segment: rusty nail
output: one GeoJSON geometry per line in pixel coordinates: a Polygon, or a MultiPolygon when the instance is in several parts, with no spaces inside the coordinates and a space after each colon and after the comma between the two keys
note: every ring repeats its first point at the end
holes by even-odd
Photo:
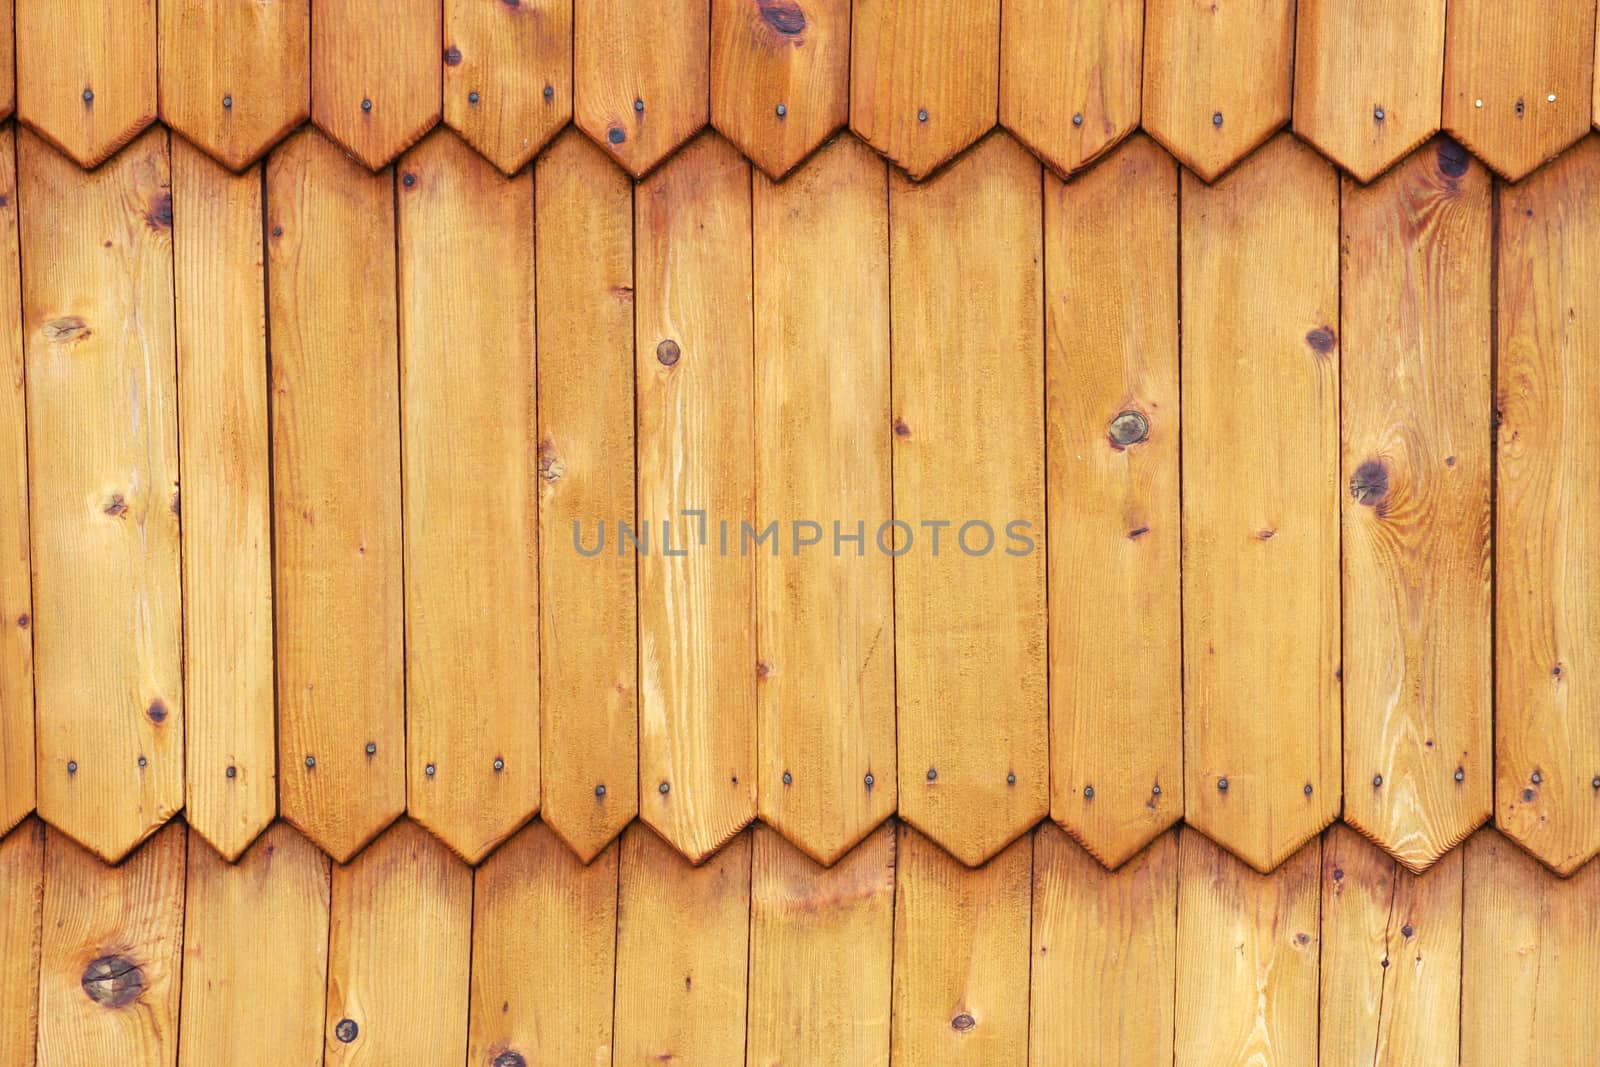
{"type": "Polygon", "coordinates": [[[1372,780],[1373,787],[1381,787],[1384,780],[1382,774],[1375,774],[1372,780]]]}
{"type": "Polygon", "coordinates": [[[480,99],[480,94],[476,91],[470,91],[468,95],[468,100],[469,104],[475,105],[479,103],[480,99]]]}
{"type": "Polygon", "coordinates": [[[928,120],[928,113],[926,109],[919,109],[918,114],[918,121],[925,124],[928,120]]]}
{"type": "Polygon", "coordinates": [[[236,778],[237,774],[237,767],[229,765],[225,772],[227,778],[232,779],[236,778]]]}
{"type": "Polygon", "coordinates": [[[83,101],[86,103],[92,102],[94,98],[94,91],[90,88],[86,87],[83,91],[82,96],[83,101]]]}
{"type": "Polygon", "coordinates": [[[365,747],[365,751],[368,756],[372,756],[376,754],[377,748],[376,744],[372,742],[368,742],[365,747]]]}
{"type": "Polygon", "coordinates": [[[1229,781],[1227,777],[1220,777],[1217,782],[1217,787],[1219,791],[1226,792],[1229,787],[1229,781]]]}
{"type": "Polygon", "coordinates": [[[493,768],[495,772],[503,772],[505,765],[505,761],[501,758],[497,757],[493,762],[493,768]]]}
{"type": "Polygon", "coordinates": [[[1454,773],[1454,779],[1456,782],[1460,782],[1464,781],[1465,775],[1464,769],[1458,767],[1454,773]]]}
{"type": "Polygon", "coordinates": [[[607,790],[606,787],[603,783],[595,785],[594,793],[597,798],[605,798],[607,790]]]}
{"type": "Polygon", "coordinates": [[[307,755],[305,758],[305,766],[309,769],[314,769],[316,765],[316,757],[313,755],[307,755]]]}
{"type": "Polygon", "coordinates": [[[929,782],[936,780],[938,776],[936,769],[930,768],[927,772],[926,777],[929,782]]]}
{"type": "Polygon", "coordinates": [[[674,340],[669,338],[659,342],[656,348],[656,355],[658,362],[665,366],[673,366],[679,361],[681,354],[680,345],[674,340]]]}
{"type": "Polygon", "coordinates": [[[864,777],[864,785],[870,790],[875,784],[875,776],[869,772],[864,777]]]}
{"type": "Polygon", "coordinates": [[[67,764],[67,771],[69,775],[77,773],[78,765],[75,760],[69,760],[67,764]]]}
{"type": "Polygon", "coordinates": [[[343,1018],[336,1024],[335,1035],[341,1043],[349,1044],[355,1040],[359,1033],[359,1028],[356,1022],[349,1018],[343,1018]]]}
{"type": "Polygon", "coordinates": [[[364,98],[361,105],[363,112],[370,112],[373,106],[372,101],[368,98],[364,98]]]}
{"type": "Polygon", "coordinates": [[[1113,444],[1123,448],[1142,442],[1148,436],[1148,422],[1144,415],[1136,411],[1128,410],[1119,413],[1112,421],[1108,429],[1108,435],[1113,444]]]}
{"type": "Polygon", "coordinates": [[[659,785],[658,790],[660,794],[665,795],[670,792],[670,784],[666,781],[662,781],[659,785]]]}
{"type": "Polygon", "coordinates": [[[231,109],[233,105],[233,99],[231,95],[225,95],[222,99],[222,106],[226,109],[231,109]]]}
{"type": "Polygon", "coordinates": [[[1221,127],[1223,124],[1223,116],[1221,111],[1215,111],[1212,117],[1212,122],[1215,127],[1221,127]]]}
{"type": "Polygon", "coordinates": [[[785,103],[778,103],[775,109],[775,113],[780,119],[786,117],[787,113],[787,108],[785,103]]]}
{"type": "Polygon", "coordinates": [[[636,97],[633,106],[636,113],[643,113],[645,106],[643,100],[636,97]]]}

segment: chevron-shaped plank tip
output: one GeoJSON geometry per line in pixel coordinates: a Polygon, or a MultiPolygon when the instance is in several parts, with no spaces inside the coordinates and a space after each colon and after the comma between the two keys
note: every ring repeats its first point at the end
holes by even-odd
{"type": "Polygon", "coordinates": [[[17,74],[17,113],[20,120],[86,169],[102,164],[153,122],[157,114],[157,26],[154,0],[105,0],[99,3],[60,3],[55,0],[17,0],[15,15],[17,74]]]}
{"type": "Polygon", "coordinates": [[[710,48],[710,9],[707,0],[574,0],[574,122],[636,179],[645,175],[697,134],[709,122],[710,48]]]}
{"type": "Polygon", "coordinates": [[[1142,0],[1107,0],[1101,3],[1077,3],[1072,0],[1004,0],[1001,23],[999,121],[1058,175],[1068,176],[1106,155],[1137,127],[1141,113],[1144,7],[1142,0]]]}
{"type": "Polygon", "coordinates": [[[519,171],[568,123],[572,115],[572,37],[574,0],[520,0],[487,4],[478,0],[444,0],[443,117],[473,147],[507,175],[519,171]]]}
{"type": "Polygon", "coordinates": [[[1596,6],[1593,0],[1531,0],[1513,11],[1491,0],[1451,0],[1447,14],[1448,37],[1443,84],[1443,128],[1503,178],[1516,182],[1575,142],[1589,129],[1595,80],[1596,6]]]}
{"type": "Polygon", "coordinates": [[[1296,17],[1294,131],[1362,183],[1368,183],[1433,135],[1440,125],[1440,90],[1445,50],[1445,0],[1357,0],[1300,0],[1296,17]]]}
{"type": "Polygon", "coordinates": [[[310,115],[310,0],[162,0],[160,7],[160,114],[164,121],[229,169],[239,172],[257,160],[310,115]]]}
{"type": "Polygon", "coordinates": [[[1498,309],[1495,661],[1495,811],[1500,831],[1561,874],[1570,874],[1600,852],[1600,718],[1586,712],[1600,690],[1600,674],[1588,668],[1593,637],[1591,570],[1583,563],[1600,543],[1600,518],[1584,485],[1600,445],[1600,429],[1587,414],[1600,399],[1600,378],[1593,373],[1596,339],[1600,337],[1600,296],[1590,281],[1600,266],[1600,138],[1590,137],[1526,181],[1498,192],[1498,309]]]}
{"type": "Polygon", "coordinates": [[[380,170],[426,134],[441,118],[442,10],[439,2],[418,3],[413,0],[371,0],[367,3],[316,3],[311,19],[311,119],[333,140],[372,171],[380,170]]]}
{"type": "Polygon", "coordinates": [[[924,178],[990,131],[997,121],[998,74],[994,59],[1000,44],[1000,0],[857,0],[853,6],[850,89],[850,128],[914,179],[924,178]]]}
{"type": "Polygon", "coordinates": [[[1237,3],[1196,3],[1191,0],[1148,0],[1145,13],[1145,46],[1142,112],[1144,129],[1205,182],[1213,182],[1290,120],[1294,37],[1294,0],[1243,0],[1237,3]]]}
{"type": "Polygon", "coordinates": [[[780,179],[848,121],[851,8],[849,0],[757,0],[716,0],[712,5],[711,123],[771,179],[780,179]]]}

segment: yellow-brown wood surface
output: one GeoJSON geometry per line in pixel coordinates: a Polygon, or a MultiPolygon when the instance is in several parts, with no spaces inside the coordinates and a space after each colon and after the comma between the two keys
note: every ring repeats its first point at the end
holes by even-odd
{"type": "Polygon", "coordinates": [[[15,0],[18,119],[84,167],[96,167],[128,143],[156,118],[158,70],[156,0],[94,0],[90,2],[62,2],[58,0],[15,0]]]}
{"type": "Polygon", "coordinates": [[[896,799],[893,561],[870,543],[892,512],[887,168],[862,143],[846,137],[833,143],[781,185],[756,176],[753,201],[754,274],[758,522],[779,524],[756,553],[759,648],[760,815],[814,858],[829,864],[895,810],[896,799]]]}
{"type": "Polygon", "coordinates": [[[173,138],[174,272],[182,484],[185,704],[185,801],[189,825],[230,860],[237,858],[276,815],[276,775],[271,488],[262,172],[255,168],[235,177],[180,138],[173,138]]]}
{"type": "Polygon", "coordinates": [[[442,13],[439,3],[410,0],[370,0],[364,3],[338,2],[313,4],[311,27],[311,118],[323,131],[360,162],[373,169],[381,168],[426,133],[441,117],[440,89],[442,13]]]}
{"type": "Polygon", "coordinates": [[[29,132],[18,137],[20,201],[37,205],[22,216],[23,330],[27,354],[29,469],[32,534],[38,798],[40,816],[105,859],[118,860],[183,806],[183,701],[176,388],[171,229],[174,215],[165,130],[155,129],[98,171],[86,172],[29,132]]]}
{"type": "Polygon", "coordinates": [[[1041,817],[1048,808],[1045,561],[1041,204],[1039,166],[1009,137],[999,133],[925,186],[890,177],[891,281],[895,528],[877,533],[874,548],[895,555],[895,633],[901,814],[966,864],[986,861],[1041,817]]]}
{"type": "Polygon", "coordinates": [[[1332,820],[1339,809],[1340,683],[1339,528],[1337,506],[1339,382],[1338,307],[1338,185],[1333,169],[1286,135],[1210,189],[1186,175],[1182,187],[1183,553],[1186,820],[1262,871],[1269,871],[1332,820]]]}
{"type": "Polygon", "coordinates": [[[511,174],[522,168],[572,117],[572,33],[574,0],[444,0],[443,117],[464,139],[504,172],[511,174]]]}
{"type": "Polygon", "coordinates": [[[397,204],[406,612],[406,734],[410,813],[473,864],[532,815],[539,797],[539,646],[535,310],[533,178],[529,172],[508,180],[452,133],[441,130],[400,160],[397,204]]]}
{"type": "Polygon", "coordinates": [[[280,804],[283,815],[341,863],[346,860],[405,808],[405,780],[400,418],[392,171],[371,176],[316,131],[305,131],[269,161],[266,174],[274,514],[280,804]]]}
{"type": "Polygon", "coordinates": [[[8,128],[0,131],[0,480],[0,615],[0,835],[19,823],[35,806],[35,777],[32,574],[30,545],[26,379],[22,322],[18,195],[14,133],[8,128]]]}
{"type": "Polygon", "coordinates": [[[1053,818],[1109,867],[1118,865],[1182,815],[1182,668],[1180,582],[1178,271],[1178,169],[1164,152],[1142,135],[1119,150],[1115,158],[1071,184],[1045,179],[1045,284],[1050,592],[1051,773],[1053,818]]]}
{"type": "Polygon", "coordinates": [[[0,1061],[20,1067],[34,1067],[36,1046],[44,866],[45,824],[31,819],[0,839],[0,1061]]]}

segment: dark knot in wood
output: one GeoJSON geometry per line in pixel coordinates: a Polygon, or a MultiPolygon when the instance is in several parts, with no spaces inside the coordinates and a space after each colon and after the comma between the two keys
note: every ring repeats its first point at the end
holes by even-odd
{"type": "Polygon", "coordinates": [[[113,1009],[123,1007],[138,999],[144,987],[144,981],[141,969],[135,962],[122,955],[101,956],[90,962],[82,974],[81,983],[86,994],[94,1001],[104,1007],[113,1009]]]}

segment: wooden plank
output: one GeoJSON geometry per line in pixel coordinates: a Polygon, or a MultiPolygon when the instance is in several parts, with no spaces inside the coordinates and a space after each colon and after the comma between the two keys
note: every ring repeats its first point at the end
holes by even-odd
{"type": "Polygon", "coordinates": [[[0,840],[0,1061],[15,1067],[34,1067],[38,1021],[37,1012],[42,929],[43,863],[46,832],[44,823],[31,819],[0,840]]]}
{"type": "Polygon", "coordinates": [[[1194,829],[1181,830],[1178,862],[1182,875],[1178,893],[1176,1037],[1178,1067],[1215,1064],[1309,1064],[1317,1062],[1317,1024],[1319,969],[1319,841],[1308,845],[1269,876],[1253,872],[1194,829]]]}
{"type": "Polygon", "coordinates": [[[368,175],[325,138],[307,130],[276,151],[267,165],[269,308],[271,334],[277,649],[281,814],[342,863],[404,809],[404,696],[401,483],[392,173],[368,175]]]}
{"type": "Polygon", "coordinates": [[[0,118],[10,117],[15,108],[15,21],[13,0],[0,0],[0,118]]]}
{"type": "Polygon", "coordinates": [[[830,869],[822,868],[763,824],[753,830],[748,1038],[745,1062],[752,1065],[817,1064],[887,1065],[889,1061],[892,956],[897,832],[892,825],[881,826],[830,869]]]}
{"type": "Polygon", "coordinates": [[[1037,153],[1048,166],[1061,175],[1069,175],[1105,155],[1136,129],[1141,111],[1144,0],[1101,0],[1087,4],[1073,0],[1003,0],[1000,49],[999,122],[1037,153]]]}
{"type": "Polygon", "coordinates": [[[508,1067],[554,1067],[611,1064],[619,845],[611,845],[585,867],[544,823],[538,821],[519,832],[480,867],[475,874],[469,1063],[508,1067]],[[539,965],[538,961],[559,962],[558,966],[539,965]]]}
{"type": "Polygon", "coordinates": [[[895,520],[906,525],[881,535],[875,549],[903,552],[894,562],[901,815],[966,864],[982,863],[1046,814],[1048,802],[1044,516],[1043,337],[1040,167],[1011,138],[997,134],[932,182],[916,186],[896,174],[890,188],[892,286],[895,520]]]}
{"type": "Polygon", "coordinates": [[[781,185],[759,176],[754,185],[754,288],[757,365],[757,507],[760,521],[781,523],[768,552],[757,549],[758,597],[761,817],[817,860],[831,864],[895,809],[893,561],[870,542],[893,509],[891,482],[888,220],[886,166],[865,145],[849,136],[836,141],[781,185]],[[809,521],[797,540],[817,539],[816,547],[799,547],[794,531],[780,528],[792,521],[809,521]],[[839,462],[848,462],[851,475],[841,479],[839,462]],[[796,457],[834,457],[816,463],[796,457]]]}
{"type": "Polygon", "coordinates": [[[235,177],[179,137],[173,141],[174,251],[184,537],[182,543],[187,608],[184,619],[186,815],[189,825],[231,862],[272,822],[276,809],[276,773],[271,503],[262,174],[258,168],[235,177]]]}
{"type": "Polygon", "coordinates": [[[1462,923],[1461,849],[1453,852],[1425,876],[1412,875],[1350,828],[1335,826],[1324,839],[1322,861],[1320,1063],[1329,1065],[1455,1063],[1459,1062],[1462,923]]]}
{"type": "Polygon", "coordinates": [[[754,520],[750,167],[725,140],[710,134],[696,141],[640,186],[636,199],[636,333],[637,505],[641,529],[649,522],[660,536],[639,559],[641,817],[694,862],[703,861],[756,815],[756,709],[755,564],[738,546],[740,523],[754,520]]]}
{"type": "Polygon", "coordinates": [[[1019,839],[980,869],[967,870],[942,848],[903,823],[899,837],[893,961],[892,1062],[897,1067],[939,1063],[941,1067],[1026,1062],[1028,1050],[1029,947],[1032,840],[1019,839]]]}
{"type": "Polygon", "coordinates": [[[95,3],[61,3],[56,0],[15,0],[15,28],[17,71],[17,108],[19,120],[86,168],[96,167],[128,143],[157,117],[157,32],[155,0],[101,0],[95,3]]]}
{"type": "Polygon", "coordinates": [[[1445,50],[1445,0],[1299,0],[1296,21],[1294,130],[1363,183],[1370,181],[1437,132],[1441,120],[1440,90],[1445,50]]]}
{"type": "Polygon", "coordinates": [[[1046,177],[1044,217],[1049,538],[1052,816],[1104,864],[1117,867],[1182,815],[1182,688],[1180,574],[1178,272],[1178,171],[1166,152],[1141,135],[1073,184],[1046,177]]]}
{"type": "Polygon", "coordinates": [[[713,125],[774,181],[782,177],[848,121],[851,8],[849,0],[815,0],[802,5],[798,0],[712,0],[710,110],[713,125]]]}
{"type": "Polygon", "coordinates": [[[850,123],[857,134],[916,179],[923,178],[988,132],[996,123],[998,92],[995,58],[1000,44],[1001,0],[855,0],[853,7],[850,89],[850,123]]]}
{"type": "Polygon", "coordinates": [[[539,408],[542,803],[543,820],[587,863],[638,814],[637,586],[634,555],[611,550],[584,559],[578,545],[593,546],[596,529],[605,524],[618,544],[619,523],[634,528],[633,183],[579,132],[567,131],[541,155],[536,168],[539,408]]]}
{"type": "Polygon", "coordinates": [[[27,415],[21,297],[21,271],[18,220],[15,134],[8,128],[0,131],[0,471],[8,472],[0,489],[0,836],[15,826],[35,807],[35,741],[32,610],[32,576],[28,490],[27,415]]]}
{"type": "Polygon", "coordinates": [[[1492,809],[1490,516],[1491,304],[1491,177],[1457,145],[1442,138],[1366,189],[1346,180],[1342,198],[1342,338],[1343,541],[1345,818],[1414,870],[1425,869],[1489,817],[1492,809]]]}
{"type": "Polygon", "coordinates": [[[1051,824],[1044,824],[1035,835],[1033,878],[1032,960],[1029,1063],[1034,1067],[1094,1067],[1108,1063],[1170,1066],[1173,1062],[1178,872],[1177,833],[1166,833],[1113,874],[1051,824]]]}
{"type": "Polygon", "coordinates": [[[311,120],[367,167],[378,170],[418,140],[438,122],[441,114],[442,4],[409,0],[370,0],[366,3],[315,3],[312,14],[311,120]]]}
{"type": "Polygon", "coordinates": [[[476,863],[534,813],[539,797],[539,637],[534,238],[534,193],[532,173],[508,180],[452,133],[439,131],[401,160],[398,211],[405,534],[407,761],[411,815],[470,863],[476,863]]]}
{"type": "Polygon", "coordinates": [[[236,171],[248,166],[308,117],[310,110],[310,0],[161,0],[160,5],[160,113],[163,120],[220,162],[236,171]]]}
{"type": "Polygon", "coordinates": [[[636,178],[652,169],[708,123],[710,13],[708,0],[574,0],[573,74],[574,84],[574,122],[636,178]]]}
{"type": "Polygon", "coordinates": [[[1549,1063],[1584,1062],[1600,1040],[1600,1018],[1593,1010],[1594,975],[1600,960],[1600,927],[1594,922],[1594,902],[1600,891],[1600,865],[1592,864],[1565,881],[1554,877],[1506,838],[1486,829],[1464,845],[1461,1047],[1461,1067],[1533,1067],[1549,1063]]]}
{"type": "Polygon", "coordinates": [[[692,867],[643,825],[635,824],[622,836],[617,924],[615,1043],[612,1062],[623,1064],[666,1063],[717,1064],[742,1062],[745,1047],[751,860],[750,834],[741,835],[701,866],[692,867]]]}
{"type": "Polygon", "coordinates": [[[124,1063],[150,1067],[175,1067],[177,1061],[179,990],[185,902],[186,829],[176,822],[162,830],[122,865],[110,868],[52,828],[45,844],[41,962],[38,991],[38,1067],[71,1067],[91,1063],[124,1063]]]}
{"type": "Polygon", "coordinates": [[[320,1062],[323,1039],[323,1001],[326,991],[330,896],[330,864],[324,854],[282,821],[267,831],[234,866],[223,860],[191,829],[183,954],[180,1060],[185,1063],[224,1062],[245,1065],[313,1064],[320,1062]]]}
{"type": "Polygon", "coordinates": [[[523,167],[572,117],[572,0],[444,0],[443,114],[445,122],[499,168],[510,175],[523,167]]]}
{"type": "Polygon", "coordinates": [[[98,172],[86,172],[27,132],[20,136],[21,202],[34,206],[22,216],[24,338],[26,342],[32,538],[38,790],[40,816],[102,857],[114,862],[164,823],[183,803],[183,709],[177,431],[171,231],[172,206],[165,132],[156,129],[98,172]]]}
{"type": "Polygon", "coordinates": [[[1240,0],[1236,3],[1196,3],[1191,0],[1148,0],[1145,10],[1145,50],[1142,126],[1203,180],[1210,183],[1261,144],[1290,119],[1294,36],[1294,0],[1240,0]]]}
{"type": "Polygon", "coordinates": [[[1333,169],[1297,141],[1284,135],[1214,188],[1186,176],[1182,187],[1183,593],[1185,668],[1185,808],[1187,820],[1260,871],[1270,871],[1338,815],[1340,785],[1338,426],[1338,183],[1333,169]]]}
{"type": "Polygon", "coordinates": [[[1498,308],[1495,687],[1496,691],[1495,817],[1502,831],[1562,874],[1571,874],[1600,849],[1600,719],[1591,713],[1600,697],[1600,659],[1596,658],[1595,580],[1585,560],[1600,548],[1600,512],[1586,486],[1600,461],[1600,429],[1591,415],[1600,399],[1600,295],[1588,281],[1600,258],[1600,143],[1590,137],[1525,184],[1501,189],[1498,201],[1498,308]]]}
{"type": "Polygon", "coordinates": [[[324,1063],[330,1067],[403,1063],[444,1063],[458,1061],[467,1044],[472,908],[472,871],[411,820],[401,820],[351,863],[333,869],[324,1063]]]}
{"type": "Polygon", "coordinates": [[[1593,0],[1530,0],[1512,9],[1491,0],[1451,0],[1447,14],[1448,47],[1444,66],[1442,127],[1504,178],[1516,181],[1579,139],[1589,129],[1591,96],[1595,80],[1596,6],[1593,0]]]}

